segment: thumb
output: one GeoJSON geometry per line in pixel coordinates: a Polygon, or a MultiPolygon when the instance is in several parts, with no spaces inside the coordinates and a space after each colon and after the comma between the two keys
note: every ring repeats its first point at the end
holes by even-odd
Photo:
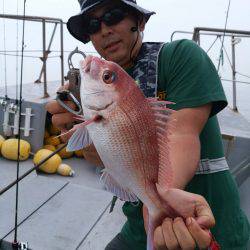
{"type": "Polygon", "coordinates": [[[215,226],[215,219],[212,212],[210,208],[207,204],[197,204],[196,209],[197,218],[196,219],[197,222],[201,227],[209,229],[215,226]]]}

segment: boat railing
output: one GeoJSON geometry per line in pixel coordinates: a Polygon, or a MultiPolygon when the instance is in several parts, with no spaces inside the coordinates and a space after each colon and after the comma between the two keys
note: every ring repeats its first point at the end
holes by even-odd
{"type": "MultiPolygon", "coordinates": [[[[59,25],[60,31],[60,48],[58,52],[61,54],[59,55],[60,61],[60,71],[61,85],[64,85],[64,42],[63,44],[64,29],[63,25],[65,24],[62,19],[49,17],[35,16],[9,15],[11,14],[0,14],[0,18],[5,19],[23,20],[33,22],[38,22],[42,24],[42,55],[43,56],[39,57],[42,61],[42,66],[40,74],[38,78],[35,82],[40,84],[43,77],[44,92],[43,97],[45,98],[49,96],[47,88],[47,61],[49,57],[51,47],[56,31],[56,30],[59,25]],[[47,25],[48,24],[53,24],[54,26],[50,39],[48,44],[47,45],[46,39],[47,29],[46,31],[47,25]]],[[[7,51],[3,51],[3,53],[7,54],[7,51]]]]}
{"type": "MultiPolygon", "coordinates": [[[[236,96],[237,90],[236,83],[239,83],[250,84],[250,82],[246,81],[242,81],[236,80],[236,76],[237,72],[239,74],[236,69],[236,65],[235,61],[236,55],[236,45],[241,41],[240,39],[246,38],[250,39],[250,31],[241,30],[225,29],[212,28],[204,27],[195,27],[193,31],[194,32],[184,31],[178,30],[173,32],[171,35],[171,41],[173,41],[175,36],[179,34],[191,35],[193,40],[198,44],[200,45],[201,43],[201,36],[212,36],[216,37],[209,49],[211,49],[214,45],[218,38],[222,38],[227,37],[231,38],[231,58],[230,62],[231,67],[232,79],[229,79],[221,78],[222,81],[231,82],[232,82],[232,108],[235,112],[236,111],[238,110],[237,105],[237,94],[236,96]]],[[[223,40],[221,42],[221,50],[225,50],[223,40]]],[[[217,69],[219,71],[220,64],[219,62],[217,69]]],[[[246,77],[250,78],[250,77],[246,76],[246,77]]],[[[242,76],[244,76],[243,73],[242,76]]]]}

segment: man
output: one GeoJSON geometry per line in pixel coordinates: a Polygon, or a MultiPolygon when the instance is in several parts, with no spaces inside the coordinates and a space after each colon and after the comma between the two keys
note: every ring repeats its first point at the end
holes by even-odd
{"type": "MultiPolygon", "coordinates": [[[[134,0],[119,0],[115,1],[95,0],[81,1],[81,13],[70,18],[67,25],[70,33],[76,38],[84,43],[91,41],[97,51],[103,58],[116,62],[126,70],[138,83],[146,96],[151,97],[156,95],[175,103],[171,108],[178,110],[172,115],[176,121],[174,130],[169,139],[170,150],[169,155],[173,167],[174,175],[174,189],[167,191],[158,190],[163,199],[174,202],[175,192],[181,189],[204,196],[208,202],[214,214],[216,221],[216,225],[211,231],[223,249],[246,249],[247,242],[249,237],[249,224],[239,205],[239,199],[236,186],[230,174],[223,152],[220,134],[216,116],[227,104],[225,96],[217,73],[212,63],[204,51],[191,41],[182,40],[164,44],[158,43],[142,43],[142,33],[149,18],[154,13],[139,7],[134,0]]],[[[209,223],[204,223],[202,228],[195,220],[188,218],[166,218],[159,227],[155,229],[154,239],[157,249],[194,249],[196,244],[201,249],[208,247],[211,239],[207,231],[212,225],[211,220],[212,216],[210,212],[206,212],[209,223]]],[[[146,224],[147,212],[141,203],[137,204],[126,202],[123,207],[123,211],[128,219],[121,231],[107,246],[105,250],[120,249],[145,249],[145,238],[144,223],[146,224]],[[144,221],[143,219],[142,210],[144,210],[144,221]]],[[[52,120],[55,125],[63,130],[65,129],[65,124],[72,122],[72,115],[64,111],[54,101],[46,107],[53,115],[52,120]]],[[[207,203],[198,196],[190,194],[195,202],[194,214],[199,215],[199,210],[208,209],[207,203]]]]}

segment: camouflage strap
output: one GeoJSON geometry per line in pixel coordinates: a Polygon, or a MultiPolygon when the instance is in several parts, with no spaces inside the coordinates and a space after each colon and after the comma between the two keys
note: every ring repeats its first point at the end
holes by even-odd
{"type": "Polygon", "coordinates": [[[158,83],[157,85],[158,75],[158,60],[159,54],[164,44],[165,43],[150,42],[146,42],[148,43],[143,43],[134,65],[132,73],[130,74],[133,79],[138,83],[141,89],[146,97],[155,97],[157,93],[157,89],[158,83]]]}

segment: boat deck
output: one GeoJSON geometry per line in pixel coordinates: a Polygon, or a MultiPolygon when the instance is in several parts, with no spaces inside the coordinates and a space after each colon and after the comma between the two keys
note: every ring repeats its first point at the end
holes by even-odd
{"type": "MultiPolygon", "coordinates": [[[[27,242],[30,249],[42,250],[47,249],[90,249],[94,250],[103,249],[108,242],[121,228],[125,219],[121,212],[121,202],[118,201],[113,212],[109,215],[109,209],[112,196],[111,194],[103,190],[102,186],[99,181],[99,173],[93,165],[87,163],[84,159],[73,158],[64,161],[72,166],[77,174],[73,177],[64,177],[57,175],[38,175],[34,172],[26,178],[21,181],[19,186],[18,239],[22,242],[27,242]]],[[[0,196],[0,237],[3,241],[0,249],[10,249],[10,242],[12,242],[14,237],[15,193],[15,187],[0,196]]],[[[4,187],[16,178],[16,163],[0,158],[0,165],[1,170],[0,181],[0,189],[4,187]]],[[[33,166],[32,161],[29,160],[21,163],[20,168],[20,175],[33,166]]]]}

